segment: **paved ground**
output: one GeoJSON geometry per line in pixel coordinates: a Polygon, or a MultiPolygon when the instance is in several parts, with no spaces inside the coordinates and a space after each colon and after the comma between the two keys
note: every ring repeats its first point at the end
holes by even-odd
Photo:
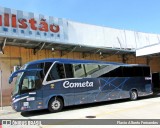
{"type": "MultiPolygon", "coordinates": [[[[106,102],[95,104],[84,105],[67,107],[61,112],[57,113],[50,113],[46,110],[37,111],[20,113],[19,112],[15,112],[10,108],[12,107],[4,107],[3,110],[0,110],[0,119],[30,119],[28,120],[37,119],[88,119],[88,117],[91,117],[97,119],[160,119],[160,96],[156,95],[158,96],[142,98],[136,101],[122,100],[114,101],[110,102],[106,102]]],[[[121,126],[114,125],[115,128],[116,127],[124,127],[122,128],[128,127],[132,128],[133,127],[148,128],[152,127],[155,128],[159,128],[160,126],[155,125],[149,126],[135,125],[129,126],[125,125],[119,125],[121,126]]],[[[74,120],[60,120],[56,123],[59,124],[64,124],[63,126],[66,124],[70,123],[70,121],[76,121],[74,120]]],[[[34,126],[37,127],[50,128],[54,126],[47,126],[41,125],[39,126],[34,126]]],[[[85,126],[81,125],[78,127],[88,127],[91,125],[85,126]]],[[[69,126],[70,125],[64,127],[73,127],[75,128],[75,125],[69,126]]],[[[56,125],[53,127],[61,127],[60,125],[56,125]]],[[[113,126],[107,125],[107,127],[108,128],[113,126]]],[[[106,127],[106,126],[102,125],[99,127],[106,127]]],[[[96,127],[97,128],[97,126],[93,126],[91,127],[96,127]]],[[[17,125],[16,128],[18,128],[17,125]]]]}

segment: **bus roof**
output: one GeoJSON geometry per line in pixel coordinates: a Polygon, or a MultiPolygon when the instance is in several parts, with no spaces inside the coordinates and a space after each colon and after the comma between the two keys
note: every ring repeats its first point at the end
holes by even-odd
{"type": "Polygon", "coordinates": [[[105,64],[112,65],[127,66],[146,66],[148,65],[138,64],[129,64],[114,62],[101,61],[93,60],[83,60],[71,59],[57,58],[48,58],[46,59],[38,60],[27,63],[27,65],[40,63],[49,62],[55,62],[56,61],[57,62],[69,64],[77,64],[75,63],[79,64],[77,63],[88,64],[92,63],[95,64],[105,64]]]}

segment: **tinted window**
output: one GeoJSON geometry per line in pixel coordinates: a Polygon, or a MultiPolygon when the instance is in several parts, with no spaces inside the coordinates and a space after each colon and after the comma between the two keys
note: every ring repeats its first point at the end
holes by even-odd
{"type": "Polygon", "coordinates": [[[126,77],[138,77],[143,76],[143,70],[141,66],[140,67],[136,66],[131,66],[133,67],[123,67],[123,76],[126,77]]]}
{"type": "Polygon", "coordinates": [[[144,76],[143,73],[143,69],[140,65],[140,67],[133,67],[134,71],[135,69],[135,74],[132,76],[144,76]]]}
{"type": "Polygon", "coordinates": [[[107,66],[105,69],[105,73],[100,77],[122,77],[123,76],[123,72],[122,67],[111,65],[107,66]]]}
{"type": "Polygon", "coordinates": [[[85,64],[84,67],[85,65],[85,70],[87,75],[90,75],[98,71],[100,67],[98,66],[100,65],[94,64],[85,64]]]}
{"type": "Polygon", "coordinates": [[[40,78],[40,72],[38,71],[32,71],[30,72],[25,72],[23,76],[23,78],[21,84],[22,84],[21,89],[21,93],[23,93],[28,92],[32,90],[41,88],[42,84],[42,80],[40,78]]]}
{"type": "Polygon", "coordinates": [[[73,64],[73,74],[75,78],[83,77],[87,76],[86,75],[84,68],[84,65],[82,64],[73,64]]]}
{"type": "Polygon", "coordinates": [[[51,66],[53,64],[50,62],[46,62],[45,64],[44,62],[43,71],[43,72],[45,76],[51,66]]]}
{"type": "Polygon", "coordinates": [[[73,78],[73,68],[72,64],[64,64],[66,76],[66,78],[73,78]]]}
{"type": "Polygon", "coordinates": [[[143,67],[143,72],[144,76],[150,76],[150,68],[148,67],[143,67]]]}
{"type": "Polygon", "coordinates": [[[27,69],[42,69],[39,73],[39,77],[41,80],[42,82],[45,76],[45,74],[43,70],[44,70],[45,64],[46,63],[38,63],[36,64],[32,64],[27,66],[27,69]]]}
{"type": "Polygon", "coordinates": [[[65,78],[65,75],[64,68],[63,64],[57,63],[55,63],[51,69],[48,75],[47,80],[48,81],[59,79],[65,78]]]}
{"type": "Polygon", "coordinates": [[[35,81],[39,79],[38,78],[37,76],[27,76],[23,79],[22,86],[22,92],[24,90],[28,90],[35,89],[36,88],[35,81]]]}
{"type": "Polygon", "coordinates": [[[125,77],[136,76],[135,73],[135,71],[133,67],[123,67],[123,77],[125,77]]]}
{"type": "Polygon", "coordinates": [[[135,66],[121,66],[111,65],[107,66],[105,69],[104,67],[105,73],[100,76],[102,77],[137,77],[150,76],[150,71],[149,67],[135,66]]]}

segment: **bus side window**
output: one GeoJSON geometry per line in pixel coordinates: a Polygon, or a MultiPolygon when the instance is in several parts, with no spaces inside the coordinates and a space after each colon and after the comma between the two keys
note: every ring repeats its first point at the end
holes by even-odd
{"type": "Polygon", "coordinates": [[[135,67],[135,76],[143,77],[143,70],[141,66],[139,67],[135,67]]]}
{"type": "Polygon", "coordinates": [[[150,76],[151,75],[150,72],[150,68],[148,67],[143,67],[143,76],[150,76]]]}
{"type": "Polygon", "coordinates": [[[57,67],[57,72],[59,76],[58,75],[57,79],[60,78],[58,79],[62,78],[66,78],[65,77],[64,67],[63,64],[57,64],[56,69],[57,67]]]}
{"type": "Polygon", "coordinates": [[[123,67],[123,76],[126,77],[142,77],[143,76],[143,72],[142,67],[138,67],[134,66],[132,67],[123,67]]]}
{"type": "Polygon", "coordinates": [[[104,74],[100,76],[103,77],[123,77],[123,71],[121,66],[118,66],[111,65],[107,66],[104,68],[105,70],[104,74]]]}
{"type": "Polygon", "coordinates": [[[85,77],[86,75],[83,64],[73,64],[73,68],[74,78],[85,77]]]}
{"type": "MultiPolygon", "coordinates": [[[[46,62],[45,64],[44,62],[44,67],[42,67],[43,71],[40,72],[43,80],[44,78],[52,64],[51,62],[46,62]]],[[[48,81],[52,79],[50,76],[50,74],[47,79],[48,81]]]]}
{"type": "Polygon", "coordinates": [[[47,79],[47,81],[55,80],[58,79],[65,78],[65,74],[63,64],[57,63],[55,63],[49,73],[47,79]]]}
{"type": "Polygon", "coordinates": [[[44,62],[43,73],[45,74],[45,76],[51,66],[53,64],[50,62],[46,62],[45,64],[44,62]]]}
{"type": "Polygon", "coordinates": [[[131,77],[135,76],[134,70],[133,67],[126,67],[128,66],[125,67],[124,65],[123,70],[123,77],[131,77]]]}
{"type": "Polygon", "coordinates": [[[64,64],[66,76],[66,78],[73,78],[73,72],[72,68],[73,68],[72,64],[64,64]]]}
{"type": "Polygon", "coordinates": [[[99,66],[98,64],[84,64],[85,66],[85,68],[87,76],[90,75],[91,75],[97,71],[98,71],[100,67],[99,66]]]}

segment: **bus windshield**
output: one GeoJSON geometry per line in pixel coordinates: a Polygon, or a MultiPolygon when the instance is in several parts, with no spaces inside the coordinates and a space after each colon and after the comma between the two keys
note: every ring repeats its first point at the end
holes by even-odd
{"type": "Polygon", "coordinates": [[[37,76],[38,72],[30,72],[29,73],[34,74],[32,75],[28,75],[28,73],[28,72],[26,73],[25,73],[23,78],[22,81],[21,92],[26,92],[36,89],[40,88],[38,87],[41,86],[41,81],[39,77],[37,76]]]}
{"type": "Polygon", "coordinates": [[[14,77],[16,77],[16,80],[14,88],[12,94],[14,95],[18,93],[21,93],[31,91],[31,90],[39,88],[39,87],[41,84],[43,75],[42,70],[43,69],[35,68],[32,67],[32,69],[26,69],[22,68],[22,71],[20,68],[20,70],[13,73],[10,77],[9,81],[10,83],[12,82],[14,77]]]}
{"type": "Polygon", "coordinates": [[[13,91],[13,95],[17,94],[19,91],[19,85],[20,79],[23,73],[24,72],[22,72],[18,74],[17,77],[13,91]]]}

